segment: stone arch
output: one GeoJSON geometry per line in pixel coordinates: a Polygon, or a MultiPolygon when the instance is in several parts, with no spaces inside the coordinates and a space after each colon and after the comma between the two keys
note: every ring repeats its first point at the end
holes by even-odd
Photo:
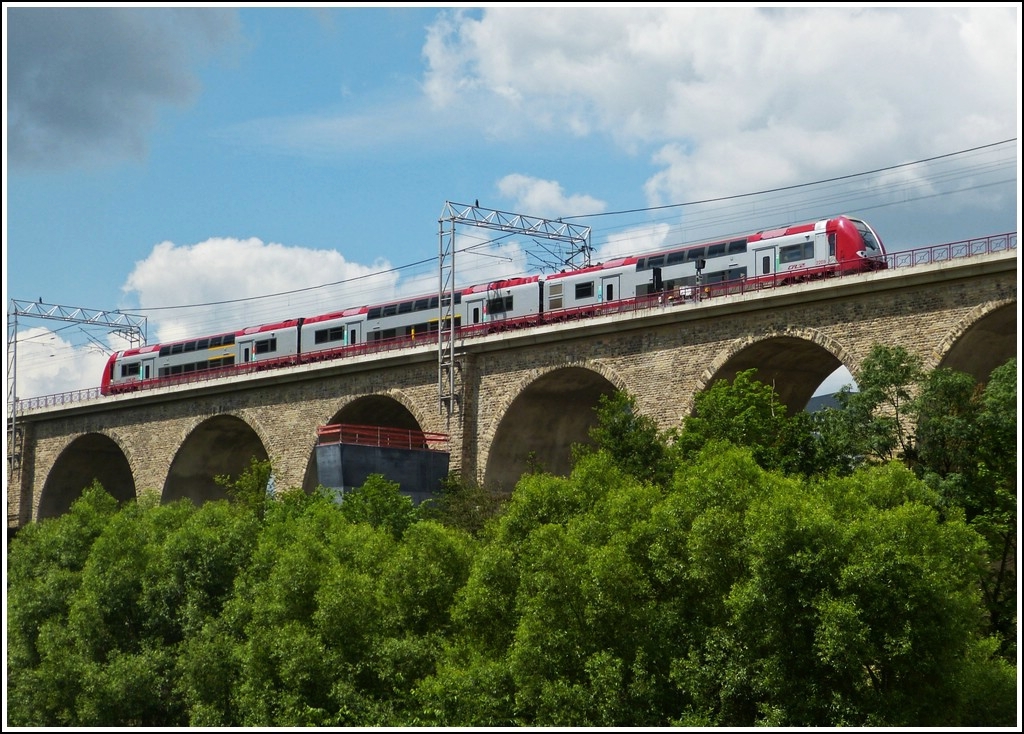
{"type": "MultiPolygon", "coordinates": [[[[348,423],[372,425],[409,430],[423,430],[426,421],[416,402],[400,389],[391,389],[383,393],[370,393],[353,397],[347,400],[319,425],[328,425],[334,423],[348,423]]],[[[315,434],[308,448],[308,456],[302,482],[302,489],[307,493],[313,492],[319,484],[317,466],[315,434]]]]}
{"type": "Polygon", "coordinates": [[[172,459],[162,493],[162,502],[169,502],[187,497],[197,504],[228,497],[226,490],[216,482],[216,477],[222,475],[237,477],[249,467],[252,460],[265,461],[269,459],[265,439],[251,423],[238,415],[227,413],[194,420],[190,424],[172,459]]]}
{"type": "Polygon", "coordinates": [[[503,398],[494,405],[494,416],[481,437],[480,466],[484,467],[481,479],[484,486],[497,491],[511,491],[519,477],[536,462],[542,470],[565,475],[570,469],[570,450],[572,443],[587,443],[589,429],[596,419],[593,409],[597,406],[600,396],[626,389],[625,381],[608,366],[596,361],[579,361],[530,370],[512,387],[504,391],[503,398]]]}
{"type": "Polygon", "coordinates": [[[40,496],[36,518],[43,519],[57,517],[67,512],[73,503],[94,480],[98,481],[110,495],[122,503],[136,498],[137,492],[130,454],[118,437],[99,432],[81,434],[67,442],[48,471],[40,496]]]}
{"type": "Polygon", "coordinates": [[[757,368],[757,379],[772,386],[791,415],[803,410],[820,384],[840,366],[845,365],[852,373],[856,372],[856,360],[849,350],[834,338],[814,328],[804,327],[736,339],[720,351],[701,374],[684,410],[685,414],[692,413],[695,396],[720,379],[733,380],[738,373],[751,368],[757,368]]]}
{"type": "Polygon", "coordinates": [[[924,366],[927,370],[942,367],[970,374],[979,382],[986,382],[993,369],[1017,354],[1018,336],[1017,299],[1005,299],[977,305],[954,323],[948,332],[936,347],[924,366]]]}

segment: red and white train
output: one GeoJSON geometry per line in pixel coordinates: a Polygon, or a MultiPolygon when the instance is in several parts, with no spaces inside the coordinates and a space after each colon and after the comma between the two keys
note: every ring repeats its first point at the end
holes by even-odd
{"type": "MultiPolygon", "coordinates": [[[[451,311],[458,339],[511,328],[520,328],[632,308],[653,299],[681,302],[753,289],[887,268],[886,254],[880,239],[866,222],[850,217],[839,217],[700,244],[682,245],[651,253],[616,259],[579,270],[494,281],[457,290],[451,311]]],[[[102,375],[101,393],[106,395],[204,378],[345,357],[436,335],[439,327],[439,296],[435,294],[352,308],[169,343],[149,345],[117,352],[110,357],[102,375]]]]}

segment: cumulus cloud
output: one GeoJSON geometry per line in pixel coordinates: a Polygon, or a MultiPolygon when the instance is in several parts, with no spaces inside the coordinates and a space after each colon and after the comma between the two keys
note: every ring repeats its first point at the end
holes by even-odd
{"type": "Polygon", "coordinates": [[[236,11],[227,9],[63,7],[10,7],[6,12],[7,156],[11,168],[60,169],[81,164],[141,158],[147,150],[147,140],[163,107],[184,107],[195,99],[200,89],[194,66],[234,40],[238,29],[236,11]]]}
{"type": "Polygon", "coordinates": [[[265,242],[258,239],[212,238],[192,245],[177,245],[168,241],[156,245],[145,259],[136,263],[122,288],[148,316],[157,340],[165,341],[199,333],[220,331],[327,312],[393,297],[399,276],[385,260],[366,265],[348,261],[337,251],[312,249],[265,242]],[[199,304],[187,308],[176,304],[199,304]]]}
{"type": "MultiPolygon", "coordinates": [[[[64,337],[62,333],[43,327],[33,327],[18,331],[16,344],[8,344],[8,360],[13,355],[16,361],[16,376],[15,393],[18,398],[29,398],[88,389],[98,386],[102,372],[107,360],[107,354],[103,342],[82,344],[64,337]]],[[[102,334],[95,338],[105,338],[102,334]]]]}
{"type": "Polygon", "coordinates": [[[973,8],[770,8],[490,8],[478,16],[461,10],[442,17],[432,28],[423,52],[428,64],[423,90],[437,107],[450,106],[472,99],[475,110],[501,110],[505,127],[612,137],[626,150],[650,152],[657,168],[646,189],[650,205],[730,194],[819,178],[899,160],[908,160],[1015,136],[1020,32],[1019,7],[973,8]]]}
{"type": "Polygon", "coordinates": [[[555,181],[541,179],[521,174],[508,174],[497,182],[498,193],[513,202],[513,210],[518,211],[529,212],[533,215],[548,218],[553,218],[596,214],[606,210],[606,203],[590,196],[582,194],[566,195],[561,185],[555,181]]]}

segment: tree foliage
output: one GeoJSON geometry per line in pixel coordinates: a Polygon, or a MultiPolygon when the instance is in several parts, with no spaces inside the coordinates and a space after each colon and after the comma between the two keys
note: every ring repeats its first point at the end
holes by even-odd
{"type": "Polygon", "coordinates": [[[674,445],[684,458],[694,457],[710,441],[723,441],[750,449],[755,459],[763,468],[791,473],[811,474],[816,470],[816,457],[810,423],[803,414],[790,416],[772,387],[756,380],[757,369],[750,369],[738,373],[733,380],[718,380],[707,389],[695,396],[692,415],[686,417],[674,437],[674,445]]]}
{"type": "Polygon", "coordinates": [[[911,359],[881,352],[860,378],[883,386],[830,423],[789,415],[751,371],[709,388],[679,431],[662,433],[621,393],[601,400],[591,448],[576,447],[570,475],[525,474],[509,498],[494,498],[452,476],[440,500],[417,506],[379,475],[338,500],[324,492],[266,492],[272,467],[259,461],[227,484],[232,501],[160,504],[147,498],[120,506],[97,485],[87,490],[66,515],[27,526],[10,544],[8,583],[8,723],[13,726],[388,727],[608,727],[1013,726],[1016,721],[1014,566],[998,549],[1016,534],[1016,365],[998,369],[982,388],[953,373],[917,374],[911,359]],[[907,422],[874,422],[893,404],[907,422]],[[840,445],[849,452],[831,460],[822,447],[840,445]]]}

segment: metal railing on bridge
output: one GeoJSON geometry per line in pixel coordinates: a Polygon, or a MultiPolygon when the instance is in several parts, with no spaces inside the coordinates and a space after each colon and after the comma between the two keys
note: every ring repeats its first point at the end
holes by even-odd
{"type": "MultiPolygon", "coordinates": [[[[699,302],[726,295],[734,295],[786,286],[793,277],[793,273],[777,273],[773,277],[752,279],[749,283],[743,279],[679,288],[646,296],[548,312],[544,316],[544,324],[559,323],[618,313],[649,311],[653,309],[699,302]]],[[[1008,251],[1017,249],[1017,233],[1013,232],[895,252],[886,254],[887,269],[891,270],[925,265],[1008,251]]],[[[322,362],[360,355],[385,353],[397,350],[436,344],[436,333],[384,339],[303,355],[301,363],[322,362]]],[[[137,383],[135,389],[197,383],[223,377],[249,374],[299,364],[298,358],[290,356],[278,360],[258,362],[137,383]]],[[[18,399],[18,411],[53,407],[102,398],[98,387],[42,396],[18,399]]],[[[458,339],[467,339],[485,336],[496,331],[505,331],[536,326],[536,319],[529,317],[499,322],[493,322],[464,326],[459,329],[458,339]]],[[[835,277],[847,277],[837,273],[835,277]]]]}

